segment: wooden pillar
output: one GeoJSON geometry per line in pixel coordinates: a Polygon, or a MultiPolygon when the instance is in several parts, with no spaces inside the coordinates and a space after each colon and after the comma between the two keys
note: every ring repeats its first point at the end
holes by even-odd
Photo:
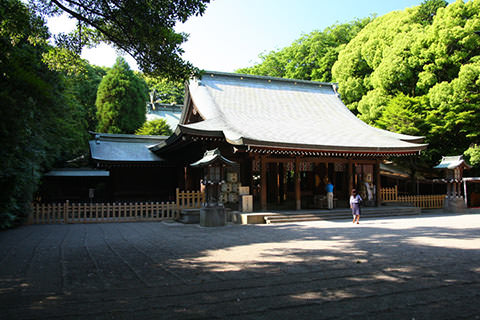
{"type": "Polygon", "coordinates": [[[353,181],[352,164],[353,164],[351,159],[349,159],[348,162],[347,166],[348,166],[347,170],[348,174],[348,195],[350,195],[353,188],[353,181]]]}
{"type": "Polygon", "coordinates": [[[300,181],[301,183],[300,168],[300,160],[297,156],[295,159],[295,192],[296,206],[296,210],[301,210],[301,186],[300,181]]]}
{"type": "Polygon", "coordinates": [[[325,164],[326,171],[326,175],[327,179],[331,182],[329,174],[329,164],[327,161],[325,164]]]}
{"type": "Polygon", "coordinates": [[[333,175],[332,179],[333,181],[332,183],[334,186],[335,188],[337,185],[336,177],[337,175],[335,169],[335,163],[331,164],[333,165],[333,171],[332,175],[333,175]]]}
{"type": "Polygon", "coordinates": [[[265,160],[265,156],[261,156],[261,178],[260,176],[261,182],[261,188],[260,198],[261,210],[266,212],[267,208],[267,163],[265,160]]]}
{"type": "Polygon", "coordinates": [[[381,181],[380,166],[381,160],[377,160],[375,167],[376,187],[376,195],[377,207],[380,206],[381,206],[382,200],[381,196],[381,192],[380,192],[382,187],[381,185],[381,181]]]}

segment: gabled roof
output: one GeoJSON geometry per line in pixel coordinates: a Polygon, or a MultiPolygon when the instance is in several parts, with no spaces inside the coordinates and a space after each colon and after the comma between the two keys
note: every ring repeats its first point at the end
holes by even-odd
{"type": "Polygon", "coordinates": [[[193,107],[203,120],[195,123],[189,123],[187,118],[188,110],[184,110],[177,133],[205,136],[224,137],[231,145],[247,146],[251,148],[260,147],[347,152],[386,153],[416,153],[427,147],[422,142],[424,137],[403,135],[371,127],[352,114],[339,98],[335,84],[319,82],[215,72],[206,72],[201,79],[194,79],[189,82],[188,91],[192,102],[186,109],[193,107]]]}
{"type": "Polygon", "coordinates": [[[92,159],[97,161],[114,162],[160,162],[164,160],[149,150],[149,147],[162,142],[168,138],[168,136],[148,136],[125,134],[116,134],[92,133],[94,136],[94,140],[89,141],[91,154],[92,159]]]}
{"type": "Polygon", "coordinates": [[[469,169],[472,167],[468,164],[467,164],[462,155],[457,155],[459,156],[443,156],[441,161],[438,165],[433,168],[438,169],[449,169],[453,170],[454,169],[462,166],[467,169],[469,169]]]}
{"type": "Polygon", "coordinates": [[[220,138],[235,146],[243,146],[250,150],[293,150],[306,150],[318,155],[342,155],[349,154],[380,155],[384,156],[414,154],[426,148],[422,137],[399,134],[372,127],[357,118],[342,102],[336,90],[336,84],[312,81],[296,80],[230,73],[212,72],[205,72],[201,79],[196,78],[191,80],[187,89],[186,105],[174,136],[167,141],[151,148],[152,151],[168,149],[169,145],[177,143],[182,135],[220,138]],[[197,114],[196,118],[189,115],[197,114]]]}
{"type": "Polygon", "coordinates": [[[222,156],[218,148],[215,149],[206,151],[203,158],[191,164],[190,166],[195,167],[204,167],[215,164],[219,163],[219,164],[231,166],[235,166],[239,165],[236,162],[229,160],[222,156]]]}

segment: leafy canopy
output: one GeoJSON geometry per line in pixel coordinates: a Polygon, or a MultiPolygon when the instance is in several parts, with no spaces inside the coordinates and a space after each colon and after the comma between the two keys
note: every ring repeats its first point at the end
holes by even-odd
{"type": "Polygon", "coordinates": [[[143,74],[141,75],[147,84],[149,88],[150,98],[150,102],[152,106],[156,103],[167,104],[183,104],[185,89],[183,82],[179,81],[171,81],[165,78],[159,77],[154,77],[143,74]]]}
{"type": "Polygon", "coordinates": [[[123,58],[118,57],[114,65],[103,78],[98,88],[96,101],[98,124],[97,131],[107,133],[134,133],[145,121],[146,104],[148,99],[147,92],[148,88],[144,80],[136,76],[130,68],[127,62],[123,58]]]}
{"type": "Polygon", "coordinates": [[[2,103],[0,110],[0,180],[0,229],[19,223],[28,214],[33,195],[39,183],[41,174],[62,160],[69,159],[86,149],[86,129],[83,114],[71,101],[64,77],[61,73],[50,70],[43,60],[43,55],[51,49],[47,44],[48,32],[42,19],[30,12],[24,4],[16,0],[1,0],[0,5],[0,79],[0,99],[2,103]]]}
{"type": "Polygon", "coordinates": [[[331,69],[337,58],[338,54],[349,41],[364,27],[373,19],[371,18],[364,18],[343,24],[339,24],[328,27],[322,31],[314,31],[309,34],[304,36],[297,40],[290,46],[277,51],[273,51],[267,54],[260,54],[262,62],[254,66],[237,70],[236,72],[250,74],[307,80],[332,81],[331,69]]]}
{"type": "Polygon", "coordinates": [[[69,34],[62,34],[56,37],[56,43],[57,47],[69,49],[69,52],[75,52],[79,54],[84,46],[94,46],[100,42],[104,42],[112,45],[119,50],[132,56],[144,72],[163,76],[172,79],[184,79],[197,71],[192,65],[181,58],[183,51],[180,45],[187,40],[187,34],[175,32],[174,27],[177,22],[184,23],[191,15],[203,15],[209,0],[123,0],[119,1],[111,0],[86,0],[82,1],[70,0],[30,0],[33,9],[45,16],[51,16],[65,13],[79,22],[76,30],[69,34]]]}
{"type": "Polygon", "coordinates": [[[472,143],[479,143],[480,131],[478,124],[480,120],[480,37],[474,33],[480,29],[480,1],[470,1],[466,3],[460,0],[447,6],[445,1],[429,0],[419,6],[400,11],[392,12],[376,19],[366,26],[340,53],[332,71],[334,79],[339,83],[339,90],[346,105],[363,120],[371,124],[398,132],[408,132],[426,136],[429,146],[423,156],[425,166],[430,167],[444,155],[462,154],[472,143]]]}

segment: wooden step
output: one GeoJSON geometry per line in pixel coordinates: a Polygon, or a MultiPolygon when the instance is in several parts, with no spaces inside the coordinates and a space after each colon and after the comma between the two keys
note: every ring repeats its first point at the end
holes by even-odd
{"type": "MultiPolygon", "coordinates": [[[[332,220],[341,219],[352,219],[351,211],[347,209],[348,210],[336,210],[332,212],[326,211],[312,213],[294,214],[282,214],[271,216],[265,216],[264,219],[266,224],[279,223],[301,222],[310,221],[332,220]]],[[[410,207],[393,208],[391,207],[385,210],[364,208],[362,211],[362,218],[372,218],[396,216],[413,215],[417,215],[421,212],[420,208],[410,207]]]]}

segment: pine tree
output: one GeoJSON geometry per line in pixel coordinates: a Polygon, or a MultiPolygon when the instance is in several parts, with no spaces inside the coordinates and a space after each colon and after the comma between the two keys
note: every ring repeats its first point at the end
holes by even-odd
{"type": "Polygon", "coordinates": [[[145,81],[137,77],[130,68],[127,62],[123,58],[118,57],[113,67],[102,80],[98,88],[96,101],[98,124],[97,131],[107,133],[133,133],[142,126],[146,119],[145,113],[146,111],[146,104],[148,100],[148,89],[145,81]]]}

